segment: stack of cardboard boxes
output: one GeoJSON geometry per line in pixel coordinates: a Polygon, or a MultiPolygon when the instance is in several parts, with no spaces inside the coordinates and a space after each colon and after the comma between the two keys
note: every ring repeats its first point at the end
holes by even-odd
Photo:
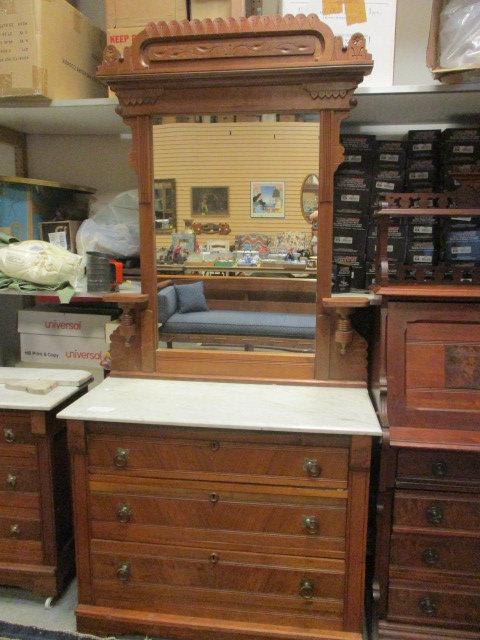
{"type": "MultiPolygon", "coordinates": [[[[480,128],[438,130],[414,130],[409,132],[404,140],[376,140],[374,136],[355,134],[342,136],[342,143],[345,149],[345,159],[335,175],[334,194],[333,291],[344,291],[367,288],[374,283],[377,230],[374,214],[387,193],[402,192],[422,192],[433,193],[453,188],[452,173],[480,171],[480,128]]],[[[432,217],[419,216],[408,220],[392,218],[388,236],[388,255],[391,274],[394,278],[398,265],[433,266],[441,259],[451,263],[469,263],[480,262],[480,230],[476,220],[454,219],[446,224],[432,217]]]]}

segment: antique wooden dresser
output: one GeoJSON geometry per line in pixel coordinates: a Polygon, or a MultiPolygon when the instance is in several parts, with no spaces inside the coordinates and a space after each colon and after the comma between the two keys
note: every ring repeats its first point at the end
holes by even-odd
{"type": "Polygon", "coordinates": [[[56,419],[55,413],[84,392],[91,376],[88,372],[78,371],[12,368],[0,368],[0,474],[2,483],[0,491],[0,584],[25,588],[46,598],[46,606],[50,606],[53,600],[62,590],[74,574],[74,557],[69,466],[65,422],[56,419]],[[24,391],[5,389],[7,380],[37,380],[43,377],[61,384],[45,395],[35,395],[24,391]]]}
{"type": "Polygon", "coordinates": [[[68,420],[69,444],[72,460],[79,602],[77,610],[78,630],[97,634],[138,633],[177,638],[217,638],[360,639],[364,620],[364,576],[371,440],[381,432],[366,389],[361,389],[110,378],[59,414],[68,420]]]}
{"type": "MultiPolygon", "coordinates": [[[[440,639],[471,640],[480,638],[480,425],[479,421],[480,343],[478,267],[439,264],[433,267],[406,268],[406,273],[397,275],[402,282],[385,282],[378,289],[384,301],[378,319],[380,337],[375,361],[374,390],[384,433],[377,510],[377,542],[374,593],[377,638],[399,640],[440,639]]],[[[479,210],[441,208],[436,209],[387,209],[381,214],[410,216],[433,215],[443,217],[479,215],[479,210]]],[[[423,194],[419,199],[427,200],[431,195],[423,194]]],[[[382,268],[388,268],[384,258],[382,268]]]]}

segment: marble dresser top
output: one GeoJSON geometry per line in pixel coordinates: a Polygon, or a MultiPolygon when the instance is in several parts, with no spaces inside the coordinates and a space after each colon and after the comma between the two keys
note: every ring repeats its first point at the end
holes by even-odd
{"type": "Polygon", "coordinates": [[[206,382],[202,381],[178,381],[137,378],[114,378],[110,377],[59,413],[59,418],[93,421],[212,428],[354,435],[381,436],[381,429],[366,389],[352,388],[206,382]]]}
{"type": "Polygon", "coordinates": [[[87,384],[91,378],[91,373],[85,371],[64,369],[32,368],[0,367],[0,409],[32,410],[47,411],[53,409],[75,394],[80,386],[87,384]],[[5,382],[15,380],[43,380],[54,380],[60,385],[43,395],[30,393],[25,391],[18,391],[5,388],[5,382]]]}

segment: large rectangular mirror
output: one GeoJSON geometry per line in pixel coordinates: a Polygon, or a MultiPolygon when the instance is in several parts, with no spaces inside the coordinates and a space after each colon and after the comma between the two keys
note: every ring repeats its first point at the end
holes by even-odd
{"type": "MultiPolygon", "coordinates": [[[[268,116],[193,116],[164,118],[161,123],[153,125],[153,168],[154,190],[161,184],[175,184],[174,204],[176,227],[157,229],[156,240],[158,282],[159,349],[214,349],[290,353],[314,353],[316,318],[316,240],[309,217],[302,206],[306,178],[318,171],[319,122],[297,122],[294,117],[268,116]]],[[[315,194],[309,193],[310,215],[315,194]]],[[[318,199],[318,179],[315,193],[318,199]]]]}

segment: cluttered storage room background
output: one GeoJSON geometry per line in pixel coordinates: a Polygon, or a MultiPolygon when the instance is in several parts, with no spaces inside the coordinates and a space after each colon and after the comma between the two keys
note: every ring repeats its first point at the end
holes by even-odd
{"type": "Polygon", "coordinates": [[[480,3],[465,0],[3,0],[0,11],[0,639],[51,640],[82,634],[192,640],[480,640],[480,322],[480,3]]]}

